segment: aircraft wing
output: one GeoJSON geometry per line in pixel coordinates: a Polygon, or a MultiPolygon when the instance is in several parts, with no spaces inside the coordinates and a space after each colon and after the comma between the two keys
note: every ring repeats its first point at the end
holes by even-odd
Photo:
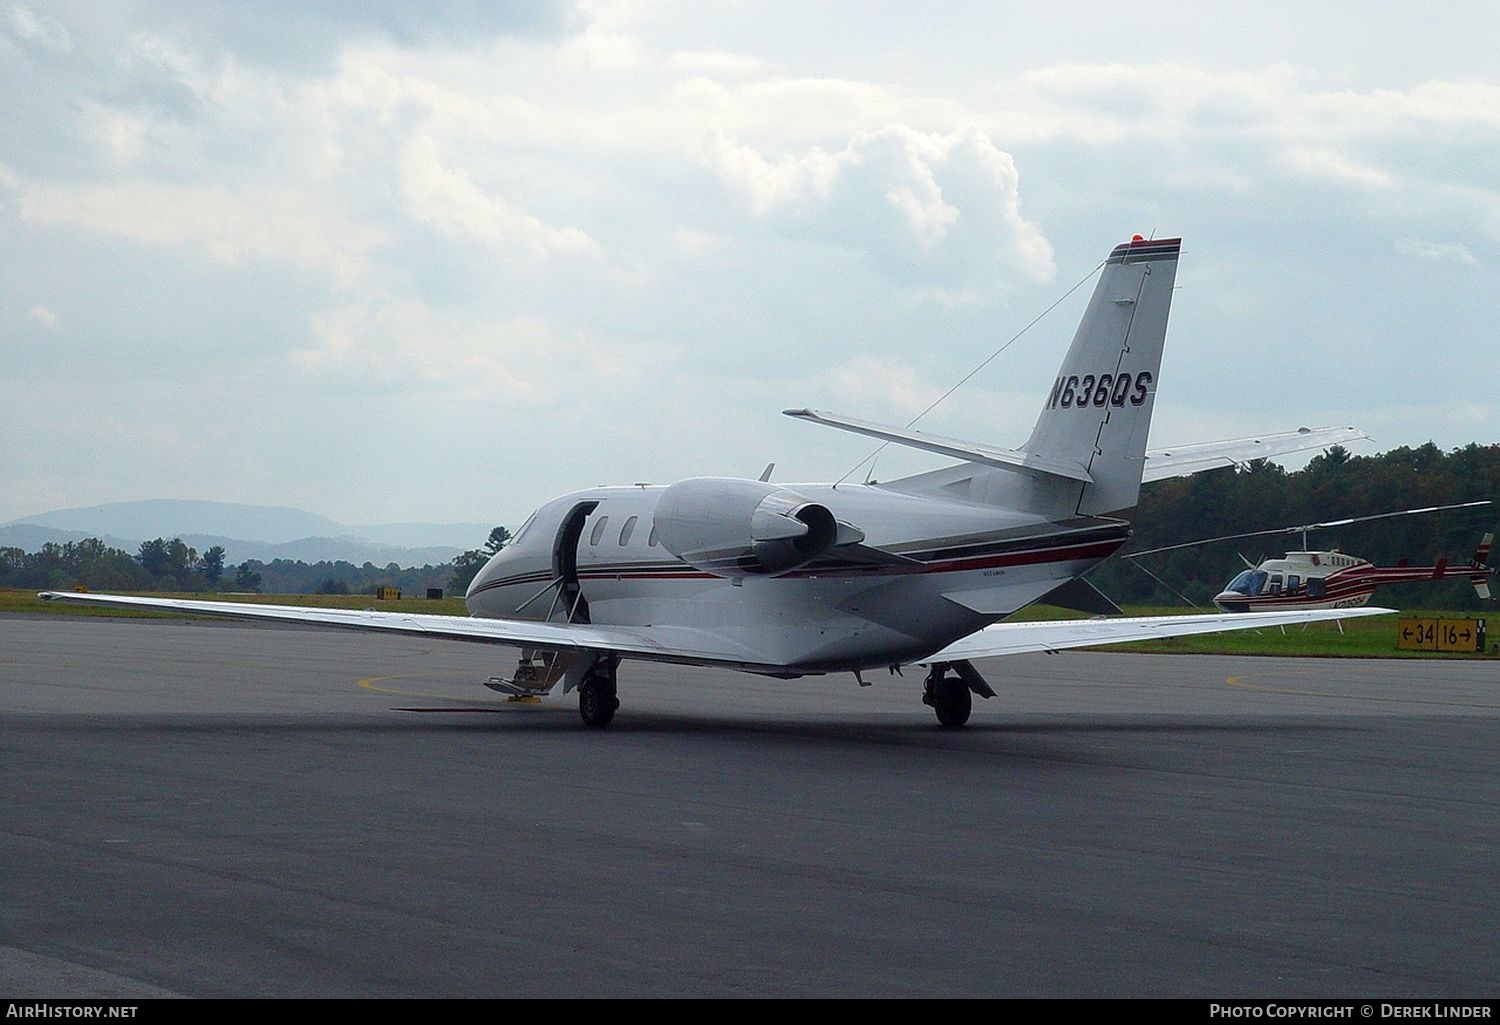
{"type": "MultiPolygon", "coordinates": [[[[771,667],[771,661],[713,634],[685,628],[605,626],[278,605],[69,592],[41,592],[42,599],[110,607],[144,609],[311,626],[394,633],[520,647],[609,652],[640,660],[754,669],[771,667]]],[[[927,663],[1094,646],[1158,638],[1393,613],[1387,608],[1334,609],[1055,621],[996,624],[976,632],[919,661],[927,663]]]]}
{"type": "Polygon", "coordinates": [[[642,660],[735,666],[763,666],[766,660],[713,634],[685,628],[605,626],[361,610],[315,608],[267,604],[67,592],[42,592],[38,596],[47,600],[112,607],[141,609],[356,630],[374,631],[522,647],[610,652],[642,660]]]}
{"type": "Polygon", "coordinates": [[[1296,610],[1253,613],[1220,613],[1171,616],[1008,623],[995,624],[961,639],[920,662],[926,664],[940,662],[1086,647],[1151,639],[1395,613],[1389,608],[1357,608],[1353,609],[1296,610]]]}
{"type": "Polygon", "coordinates": [[[1369,438],[1367,434],[1352,427],[1304,428],[1293,431],[1243,438],[1173,447],[1168,449],[1148,450],[1142,480],[1148,482],[1176,476],[1184,476],[1210,469],[1238,465],[1257,459],[1343,444],[1369,438]]]}

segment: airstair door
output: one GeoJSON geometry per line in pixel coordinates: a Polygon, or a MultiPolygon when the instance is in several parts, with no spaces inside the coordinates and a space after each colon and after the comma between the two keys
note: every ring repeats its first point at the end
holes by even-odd
{"type": "Polygon", "coordinates": [[[590,623],[587,599],[583,596],[578,574],[578,547],[586,521],[599,502],[582,502],[575,506],[563,520],[554,543],[553,558],[553,576],[558,582],[558,593],[548,619],[576,623],[590,623]]]}

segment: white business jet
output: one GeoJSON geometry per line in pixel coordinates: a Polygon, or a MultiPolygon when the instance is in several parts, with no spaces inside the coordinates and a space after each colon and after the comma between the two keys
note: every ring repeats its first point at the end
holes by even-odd
{"type": "Polygon", "coordinates": [[[722,667],[779,677],[850,671],[863,686],[866,671],[927,666],[923,698],[946,728],[968,721],[974,696],[996,694],[970,661],[982,657],[1383,613],[1384,609],[1309,610],[1013,623],[1000,621],[1035,601],[1100,613],[1120,611],[1081,577],[1126,542],[1142,482],[1366,437],[1351,428],[1320,428],[1148,453],[1147,442],[1181,240],[1136,238],[1113,249],[1031,435],[1019,449],[1005,449],[806,409],[785,411],[795,417],[951,457],[958,465],[880,484],[776,484],[766,479],[700,477],[662,486],[601,487],[561,497],[541,507],[475,577],[466,595],[469,618],[91,594],[48,593],[53,600],[136,606],[495,643],[521,648],[518,670],[487,685],[518,698],[578,690],[581,719],[590,726],[606,726],[617,710],[616,672],[623,659],[722,667]]]}

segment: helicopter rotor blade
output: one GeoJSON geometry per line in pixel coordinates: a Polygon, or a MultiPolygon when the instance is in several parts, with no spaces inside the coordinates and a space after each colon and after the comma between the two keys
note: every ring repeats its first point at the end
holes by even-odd
{"type": "Polygon", "coordinates": [[[1322,529],[1387,518],[1491,505],[1493,501],[1483,500],[1455,504],[1404,510],[1359,517],[1352,517],[1309,524],[1267,529],[1187,542],[1126,554],[1121,558],[1134,559],[1162,552],[1244,538],[1270,535],[1303,533],[1316,529],[1322,529]]]}
{"type": "Polygon", "coordinates": [[[1210,544],[1223,541],[1274,534],[1293,533],[1303,528],[1296,527],[1292,528],[1274,528],[1222,536],[1180,543],[1127,554],[1120,557],[1128,559],[1135,559],[1163,552],[1210,544]]]}
{"type": "Polygon", "coordinates": [[[1288,529],[1292,531],[1319,529],[1399,516],[1424,514],[1441,511],[1489,505],[1493,503],[1487,500],[1398,511],[1367,516],[1347,518],[1305,525],[1288,529]]]}

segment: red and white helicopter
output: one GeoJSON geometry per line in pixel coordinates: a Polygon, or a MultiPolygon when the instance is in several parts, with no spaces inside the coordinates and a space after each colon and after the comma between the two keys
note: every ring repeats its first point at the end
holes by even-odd
{"type": "Polygon", "coordinates": [[[1337,549],[1319,551],[1307,550],[1307,535],[1310,531],[1387,518],[1491,505],[1490,501],[1476,501],[1236,534],[1147,550],[1125,556],[1132,560],[1166,551],[1243,538],[1279,534],[1302,534],[1304,550],[1287,552],[1284,556],[1246,565],[1213,599],[1215,606],[1227,612],[1257,612],[1293,609],[1330,609],[1363,607],[1381,585],[1467,577],[1481,598],[1491,598],[1488,578],[1496,572],[1488,563],[1494,535],[1486,532],[1468,563],[1454,563],[1439,557],[1432,565],[1412,566],[1403,558],[1395,566],[1383,567],[1337,549]]]}

